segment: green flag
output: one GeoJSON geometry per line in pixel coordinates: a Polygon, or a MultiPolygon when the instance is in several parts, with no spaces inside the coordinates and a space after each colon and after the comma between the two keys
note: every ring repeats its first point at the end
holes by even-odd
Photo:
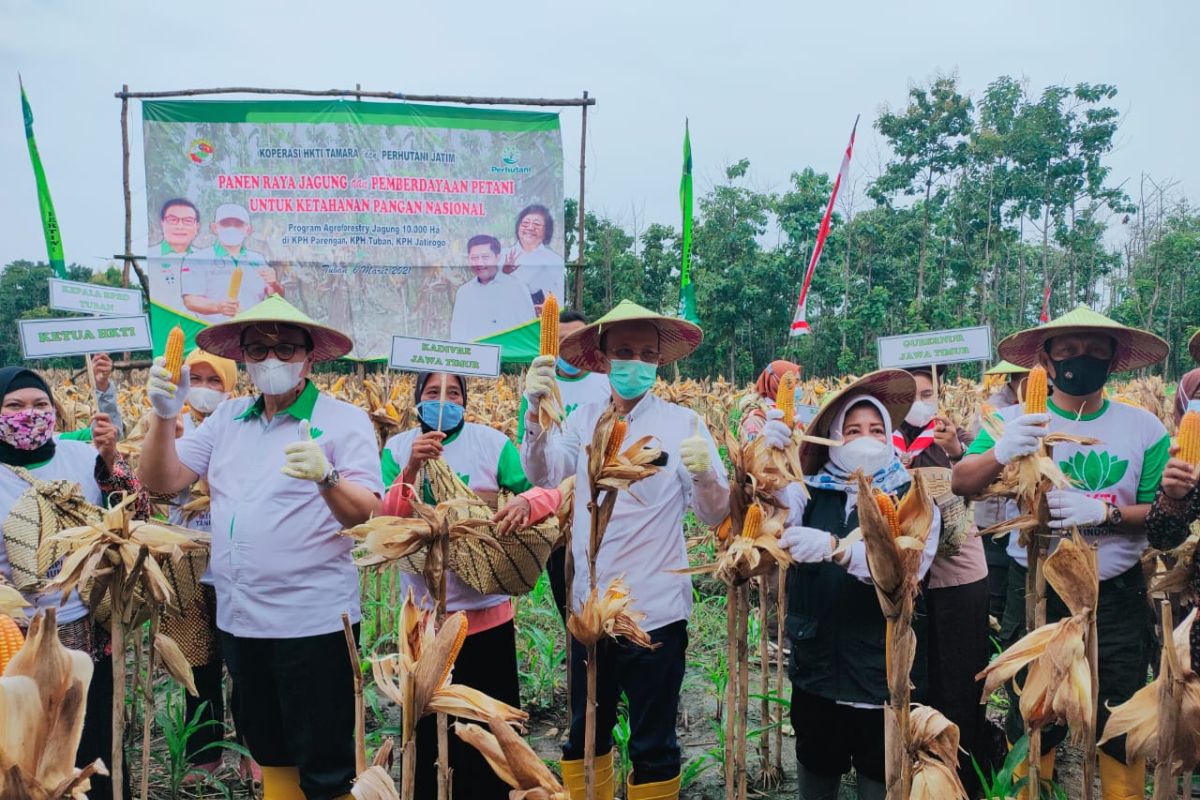
{"type": "Polygon", "coordinates": [[[692,281],[690,271],[690,254],[692,241],[693,211],[692,159],[689,130],[685,119],[685,135],[683,149],[683,167],[680,188],[680,196],[682,215],[682,250],[678,317],[698,325],[700,322],[696,307],[695,287],[692,281]]]}
{"type": "Polygon", "coordinates": [[[20,91],[26,138],[37,187],[39,205],[47,249],[48,260],[56,277],[63,279],[68,278],[63,252],[60,230],[33,132],[33,115],[23,87],[19,77],[20,91]]]}

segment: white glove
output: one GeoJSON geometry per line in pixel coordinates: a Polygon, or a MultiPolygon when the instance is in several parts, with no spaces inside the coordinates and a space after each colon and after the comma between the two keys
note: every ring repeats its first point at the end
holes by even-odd
{"type": "Polygon", "coordinates": [[[693,421],[693,431],[691,436],[683,440],[680,445],[680,456],[683,466],[694,476],[699,476],[708,472],[711,467],[711,457],[708,442],[699,434],[699,417],[695,417],[693,421]]]}
{"type": "Polygon", "coordinates": [[[146,388],[154,413],[161,418],[173,420],[177,418],[185,402],[189,387],[190,368],[187,364],[182,367],[180,385],[173,384],[170,371],[165,368],[165,357],[159,356],[154,361],[149,373],[146,388]]]}
{"type": "Polygon", "coordinates": [[[792,438],[792,431],[786,424],[782,422],[783,412],[776,408],[771,408],[766,413],[766,422],[763,427],[760,434],[770,448],[782,450],[788,446],[792,438]]]}
{"type": "Polygon", "coordinates": [[[1027,414],[1017,417],[1006,424],[1000,439],[993,448],[993,455],[999,464],[1008,465],[1015,458],[1035,453],[1039,448],[1041,439],[1048,432],[1044,425],[1049,422],[1049,414],[1027,414]]]}
{"type": "Polygon", "coordinates": [[[1089,527],[1101,525],[1105,520],[1108,513],[1107,504],[1102,500],[1088,496],[1078,491],[1069,489],[1054,489],[1047,493],[1047,502],[1051,518],[1048,524],[1049,528],[1058,530],[1076,527],[1089,527]]]}
{"type": "Polygon", "coordinates": [[[793,559],[799,563],[818,563],[829,561],[833,555],[832,535],[826,531],[804,526],[796,526],[785,529],[780,539],[780,545],[789,552],[793,559]]]}
{"type": "Polygon", "coordinates": [[[286,446],[284,451],[287,458],[286,465],[280,470],[286,475],[293,478],[318,482],[324,479],[332,469],[321,446],[311,439],[310,424],[308,420],[302,420],[299,427],[300,433],[300,440],[286,446]]]}
{"type": "Polygon", "coordinates": [[[549,395],[553,389],[555,378],[555,357],[547,355],[534,359],[526,373],[524,393],[531,411],[536,414],[536,407],[539,400],[549,395]]]}

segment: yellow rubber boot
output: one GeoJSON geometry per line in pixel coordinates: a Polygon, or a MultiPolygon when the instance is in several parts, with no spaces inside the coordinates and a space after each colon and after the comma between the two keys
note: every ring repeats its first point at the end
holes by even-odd
{"type": "MultiPolygon", "coordinates": [[[[584,759],[560,761],[560,766],[563,784],[572,800],[586,800],[584,759]]],[[[595,757],[596,787],[595,800],[614,800],[614,776],[613,753],[611,749],[608,753],[595,757]]]]}
{"type": "MultiPolygon", "coordinates": [[[[1041,757],[1039,764],[1039,775],[1042,780],[1052,780],[1055,763],[1055,751],[1053,749],[1041,757]]],[[[1014,782],[1026,777],[1028,773],[1028,761],[1022,761],[1015,769],[1013,775],[1014,782]]],[[[1028,800],[1030,794],[1027,786],[1018,793],[1019,800],[1028,800]]],[[[1033,796],[1037,796],[1038,792],[1034,792],[1033,796]]],[[[1008,748],[1011,752],[1011,744],[1008,748]]]]}
{"type": "Polygon", "coordinates": [[[306,800],[306,796],[300,788],[299,769],[295,767],[270,767],[262,766],[263,800],[306,800]]]}
{"type": "Polygon", "coordinates": [[[1139,759],[1127,765],[1101,750],[1099,754],[1099,770],[1103,800],[1141,800],[1145,795],[1146,764],[1144,759],[1139,759]]]}
{"type": "Polygon", "coordinates": [[[678,800],[681,786],[681,776],[678,775],[666,781],[642,784],[634,784],[627,784],[628,800],[678,800]]]}

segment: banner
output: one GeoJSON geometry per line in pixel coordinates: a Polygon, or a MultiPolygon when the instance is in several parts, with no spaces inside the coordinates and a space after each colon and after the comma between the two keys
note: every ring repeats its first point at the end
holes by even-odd
{"type": "Polygon", "coordinates": [[[685,120],[685,135],[683,149],[683,166],[680,189],[682,220],[681,267],[680,280],[679,317],[696,325],[700,324],[696,306],[695,287],[691,278],[690,263],[693,223],[693,196],[692,157],[688,125],[685,120]]]}
{"type": "Polygon", "coordinates": [[[56,277],[64,279],[68,277],[63,251],[61,235],[46,178],[33,132],[33,114],[20,78],[19,79],[22,109],[28,150],[35,178],[39,208],[47,250],[48,261],[56,277]]]}
{"type": "Polygon", "coordinates": [[[830,229],[833,207],[841,185],[848,174],[855,139],[858,117],[856,117],[848,145],[847,145],[839,172],[835,179],[828,204],[819,227],[815,245],[807,267],[790,331],[792,337],[807,335],[811,332],[806,316],[807,296],[814,272],[830,229]]]}
{"type": "Polygon", "coordinates": [[[564,297],[563,172],[559,117],[549,113],[335,100],[323,101],[176,101],[143,103],[152,323],[159,342],[172,325],[181,324],[190,339],[206,325],[225,320],[272,294],[280,294],[315,320],[348,333],[353,339],[352,360],[388,360],[394,335],[467,342],[512,328],[536,317],[548,292],[564,297]]]}

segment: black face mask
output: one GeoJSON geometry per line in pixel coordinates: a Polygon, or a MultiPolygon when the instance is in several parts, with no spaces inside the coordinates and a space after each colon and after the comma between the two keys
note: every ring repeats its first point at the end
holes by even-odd
{"type": "Polygon", "coordinates": [[[1069,395],[1077,397],[1087,396],[1101,389],[1106,382],[1111,361],[1085,355],[1081,355],[1061,360],[1051,360],[1055,373],[1053,381],[1055,388],[1069,395]]]}

